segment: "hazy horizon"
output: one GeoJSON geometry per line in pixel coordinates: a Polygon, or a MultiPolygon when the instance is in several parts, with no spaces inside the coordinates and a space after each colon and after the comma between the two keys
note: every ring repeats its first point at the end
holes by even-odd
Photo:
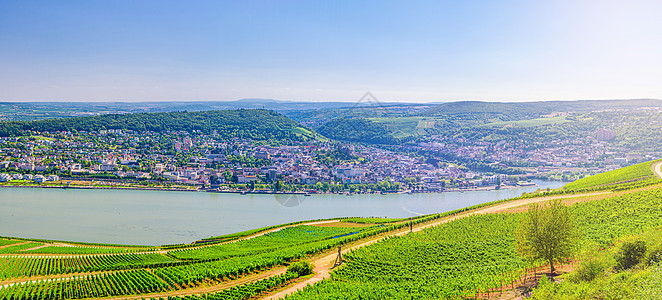
{"type": "MultiPolygon", "coordinates": [[[[170,102],[174,103],[181,102],[233,102],[250,100],[265,101],[299,102],[304,103],[336,103],[346,103],[350,104],[359,102],[360,99],[350,100],[324,100],[320,101],[312,100],[295,100],[281,99],[259,98],[239,98],[241,99],[225,100],[147,100],[125,101],[99,100],[101,101],[88,100],[72,101],[62,100],[64,101],[20,101],[4,100],[0,99],[0,103],[149,103],[170,102]]],[[[662,99],[650,98],[634,98],[630,99],[570,99],[558,100],[554,99],[546,100],[502,101],[476,100],[460,100],[438,101],[400,101],[396,100],[392,101],[382,101],[378,100],[378,102],[391,103],[414,104],[436,104],[458,102],[481,102],[504,103],[544,102],[549,102],[562,101],[566,102],[577,101],[613,101],[636,100],[653,100],[662,101],[662,99]]]]}

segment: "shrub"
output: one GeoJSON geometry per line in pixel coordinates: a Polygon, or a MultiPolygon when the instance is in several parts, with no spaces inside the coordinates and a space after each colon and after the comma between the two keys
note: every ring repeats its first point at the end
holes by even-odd
{"type": "Polygon", "coordinates": [[[621,247],[619,251],[616,255],[616,262],[617,260],[616,268],[619,270],[624,270],[629,269],[640,263],[644,257],[646,250],[646,243],[642,241],[634,241],[630,242],[625,242],[621,247]]]}
{"type": "Polygon", "coordinates": [[[592,281],[602,274],[604,274],[607,264],[602,260],[596,258],[585,261],[583,261],[580,265],[575,274],[575,281],[592,281]]]}
{"type": "Polygon", "coordinates": [[[658,246],[651,249],[646,256],[646,264],[650,266],[655,265],[659,265],[662,261],[662,245],[658,245],[658,246]]]}
{"type": "Polygon", "coordinates": [[[300,261],[294,263],[289,266],[287,271],[296,273],[300,276],[304,276],[312,273],[313,269],[313,266],[309,263],[305,261],[300,261]]]}

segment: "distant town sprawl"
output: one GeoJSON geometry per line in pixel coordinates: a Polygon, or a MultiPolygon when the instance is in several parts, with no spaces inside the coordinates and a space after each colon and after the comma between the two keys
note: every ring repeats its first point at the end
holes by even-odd
{"type": "Polygon", "coordinates": [[[550,140],[547,147],[527,149],[526,145],[502,141],[494,142],[440,139],[387,149],[374,146],[328,141],[294,142],[269,142],[238,139],[223,139],[213,134],[206,135],[196,131],[138,132],[127,130],[102,130],[90,132],[34,132],[29,136],[0,138],[0,180],[4,185],[19,186],[43,185],[48,186],[175,189],[245,192],[371,193],[400,192],[437,192],[454,190],[505,188],[521,185],[531,185],[530,180],[536,178],[568,180],[653,158],[637,154],[614,151],[606,141],[613,137],[613,132],[601,129],[593,136],[581,141],[550,140]],[[479,159],[510,170],[510,175],[471,170],[460,164],[449,163],[444,157],[461,158],[465,160],[479,159]]]}

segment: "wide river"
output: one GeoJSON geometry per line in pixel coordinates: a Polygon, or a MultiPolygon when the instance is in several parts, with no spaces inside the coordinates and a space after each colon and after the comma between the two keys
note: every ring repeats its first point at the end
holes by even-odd
{"type": "Polygon", "coordinates": [[[247,195],[198,192],[173,192],[122,190],[94,190],[23,188],[0,188],[0,235],[4,236],[104,243],[156,245],[192,242],[197,239],[301,220],[354,216],[406,217],[448,211],[481,203],[514,197],[541,188],[557,188],[565,183],[554,181],[535,181],[539,186],[493,191],[451,192],[436,194],[343,195],[313,195],[308,197],[288,195],[247,195]]]}

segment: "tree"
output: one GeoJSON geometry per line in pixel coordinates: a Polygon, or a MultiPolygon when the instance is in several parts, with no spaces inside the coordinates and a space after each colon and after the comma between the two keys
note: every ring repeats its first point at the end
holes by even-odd
{"type": "Polygon", "coordinates": [[[551,272],[555,273],[554,262],[565,262],[568,257],[574,252],[578,235],[577,229],[573,219],[567,207],[562,204],[559,200],[552,200],[547,205],[534,203],[529,206],[528,211],[520,225],[516,233],[517,241],[517,249],[520,254],[532,260],[543,259],[549,262],[551,268],[551,272]]]}

